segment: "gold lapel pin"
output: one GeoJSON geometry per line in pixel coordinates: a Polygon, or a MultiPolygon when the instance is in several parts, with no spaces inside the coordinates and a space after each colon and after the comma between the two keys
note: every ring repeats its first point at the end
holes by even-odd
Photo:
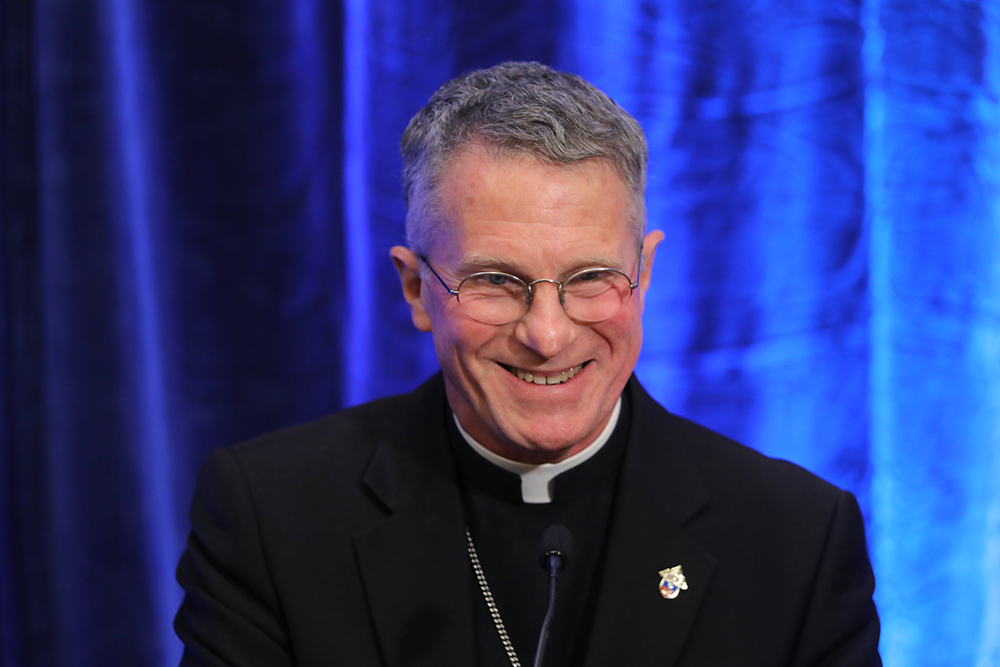
{"type": "Polygon", "coordinates": [[[685,575],[683,573],[681,564],[658,572],[661,578],[659,584],[659,590],[662,596],[667,599],[673,599],[677,597],[681,590],[687,590],[688,586],[685,575]]]}

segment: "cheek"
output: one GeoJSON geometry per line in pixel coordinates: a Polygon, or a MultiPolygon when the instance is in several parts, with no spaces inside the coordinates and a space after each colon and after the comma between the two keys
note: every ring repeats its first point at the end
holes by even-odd
{"type": "Polygon", "coordinates": [[[641,318],[637,309],[631,309],[627,312],[621,314],[602,324],[601,334],[607,340],[612,352],[612,357],[619,358],[632,359],[637,358],[642,344],[643,336],[641,318]]]}
{"type": "Polygon", "coordinates": [[[435,319],[433,332],[435,344],[439,354],[439,358],[443,359],[442,355],[465,358],[475,356],[495,335],[494,327],[489,327],[463,317],[452,309],[446,309],[442,312],[435,313],[435,319]]]}
{"type": "Polygon", "coordinates": [[[432,325],[431,330],[436,341],[440,339],[455,339],[462,321],[459,305],[453,297],[447,296],[443,297],[435,294],[424,301],[427,313],[432,325]]]}

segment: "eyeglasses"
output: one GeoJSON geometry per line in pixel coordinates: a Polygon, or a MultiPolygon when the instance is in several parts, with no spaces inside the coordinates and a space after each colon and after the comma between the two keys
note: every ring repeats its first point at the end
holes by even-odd
{"type": "Polygon", "coordinates": [[[465,277],[454,290],[448,286],[424,256],[420,257],[449,294],[455,297],[467,315],[480,323],[491,325],[501,325],[517,320],[527,312],[533,300],[534,286],[540,283],[551,283],[557,287],[560,302],[568,316],[579,322],[594,323],[610,319],[624,308],[638,284],[620,270],[606,267],[587,268],[572,275],[562,282],[550,279],[540,279],[528,282],[510,274],[492,271],[478,272],[465,277]]]}

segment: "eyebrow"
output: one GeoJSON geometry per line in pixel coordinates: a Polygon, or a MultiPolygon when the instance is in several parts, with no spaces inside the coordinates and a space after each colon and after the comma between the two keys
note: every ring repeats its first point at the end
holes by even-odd
{"type": "Polygon", "coordinates": [[[459,266],[457,270],[464,273],[473,273],[485,271],[499,271],[514,274],[519,270],[512,263],[501,258],[475,254],[465,258],[459,266]]]}
{"type": "MultiPolygon", "coordinates": [[[[510,261],[502,258],[478,254],[474,254],[467,257],[459,266],[457,271],[464,275],[470,275],[474,273],[489,271],[495,271],[507,273],[518,277],[536,279],[538,276],[530,276],[510,261]]],[[[578,260],[562,273],[562,276],[568,276],[585,269],[601,267],[614,268],[625,271],[628,269],[618,266],[619,262],[604,256],[590,256],[578,260]]],[[[560,276],[546,276],[554,279],[560,276]]]]}

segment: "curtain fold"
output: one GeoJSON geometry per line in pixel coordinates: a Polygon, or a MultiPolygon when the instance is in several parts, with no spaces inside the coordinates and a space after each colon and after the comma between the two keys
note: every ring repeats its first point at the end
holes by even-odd
{"type": "Polygon", "coordinates": [[[872,461],[876,472],[874,483],[873,557],[880,579],[879,604],[889,622],[881,645],[896,664],[1000,664],[1000,426],[1000,119],[1000,3],[985,2],[925,6],[918,22],[909,3],[881,0],[872,28],[878,49],[871,56],[873,97],[869,105],[872,332],[872,461]],[[940,590],[922,590],[927,577],[949,583],[940,590]]]}
{"type": "Polygon", "coordinates": [[[502,0],[487,7],[451,0],[283,0],[265,3],[131,0],[4,0],[0,13],[0,663],[14,665],[175,665],[181,651],[169,625],[181,594],[172,577],[187,530],[186,509],[199,463],[209,450],[372,398],[410,389],[438,367],[430,338],[412,327],[387,250],[404,239],[398,139],[407,121],[445,79],[508,59],[538,60],[584,75],[640,120],[650,141],[649,223],[664,232],[646,305],[640,380],[664,405],[771,455],[792,460],[858,495],[867,521],[883,627],[882,654],[887,666],[1000,665],[1000,292],[1000,2],[831,1],[820,3],[635,0],[502,0]]]}

